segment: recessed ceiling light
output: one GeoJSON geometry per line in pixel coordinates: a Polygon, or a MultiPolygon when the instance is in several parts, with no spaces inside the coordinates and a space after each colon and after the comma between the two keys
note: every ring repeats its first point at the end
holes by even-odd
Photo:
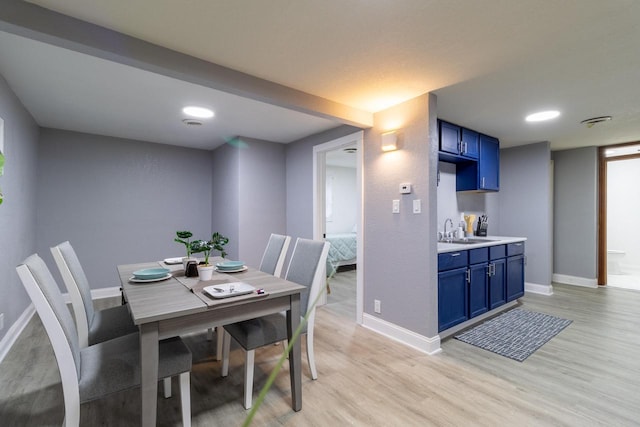
{"type": "Polygon", "coordinates": [[[528,122],[536,122],[550,120],[556,118],[560,115],[560,112],[556,110],[548,110],[550,111],[545,111],[534,113],[529,115],[524,119],[528,122]]]}
{"type": "Polygon", "coordinates": [[[200,118],[210,118],[214,116],[214,112],[211,110],[206,108],[194,106],[188,106],[183,108],[183,113],[190,116],[200,118]]]}

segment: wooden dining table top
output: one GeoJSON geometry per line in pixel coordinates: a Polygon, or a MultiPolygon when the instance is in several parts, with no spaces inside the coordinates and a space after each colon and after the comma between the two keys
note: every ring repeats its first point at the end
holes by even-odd
{"type": "MultiPolygon", "coordinates": [[[[227,298],[213,301],[208,305],[177,278],[184,274],[182,265],[167,265],[162,260],[117,266],[123,288],[134,323],[138,325],[146,323],[184,316],[221,307],[228,307],[250,303],[246,298],[236,297],[227,298]],[[157,268],[164,267],[171,271],[172,277],[160,281],[140,283],[130,282],[134,271],[147,268],[157,268]]],[[[222,281],[233,282],[241,281],[264,290],[264,294],[255,298],[268,299],[307,291],[305,287],[278,277],[262,272],[249,266],[246,271],[234,273],[222,273],[214,271],[211,283],[218,283],[222,281]]],[[[213,264],[224,260],[219,257],[212,257],[209,262],[213,264]]]]}

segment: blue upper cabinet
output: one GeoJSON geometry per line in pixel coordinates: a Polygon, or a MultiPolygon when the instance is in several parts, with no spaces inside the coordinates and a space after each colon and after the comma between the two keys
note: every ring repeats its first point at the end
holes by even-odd
{"type": "Polygon", "coordinates": [[[479,133],[469,129],[461,128],[461,155],[468,158],[475,159],[479,159],[479,133]]]}
{"type": "Polygon", "coordinates": [[[478,164],[478,189],[488,191],[499,191],[499,143],[498,139],[485,135],[480,135],[480,152],[478,164]]]}
{"type": "Polygon", "coordinates": [[[456,155],[460,155],[460,127],[456,125],[446,122],[442,121],[438,121],[439,129],[439,142],[440,140],[439,148],[440,152],[456,155]]]}
{"type": "Polygon", "coordinates": [[[439,160],[456,164],[456,191],[484,192],[499,191],[499,154],[499,139],[438,119],[439,139],[439,160]]]}
{"type": "Polygon", "coordinates": [[[464,128],[449,122],[438,120],[439,132],[439,151],[441,160],[447,161],[455,163],[464,162],[470,160],[477,160],[479,157],[479,134],[472,130],[464,128]]]}

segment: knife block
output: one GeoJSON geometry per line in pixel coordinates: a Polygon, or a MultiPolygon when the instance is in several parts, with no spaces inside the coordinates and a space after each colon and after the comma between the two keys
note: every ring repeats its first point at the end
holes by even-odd
{"type": "Polygon", "coordinates": [[[486,223],[482,223],[481,224],[480,219],[477,224],[476,232],[476,236],[485,237],[487,236],[487,232],[488,224],[486,223]]]}

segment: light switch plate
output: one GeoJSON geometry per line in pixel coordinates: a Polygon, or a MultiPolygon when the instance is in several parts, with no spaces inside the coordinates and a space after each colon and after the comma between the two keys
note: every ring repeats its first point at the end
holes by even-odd
{"type": "Polygon", "coordinates": [[[392,213],[397,214],[395,213],[400,213],[400,200],[396,199],[392,200],[392,213]]]}
{"type": "Polygon", "coordinates": [[[421,199],[414,199],[413,202],[413,212],[414,214],[418,214],[421,213],[421,199]]]}

